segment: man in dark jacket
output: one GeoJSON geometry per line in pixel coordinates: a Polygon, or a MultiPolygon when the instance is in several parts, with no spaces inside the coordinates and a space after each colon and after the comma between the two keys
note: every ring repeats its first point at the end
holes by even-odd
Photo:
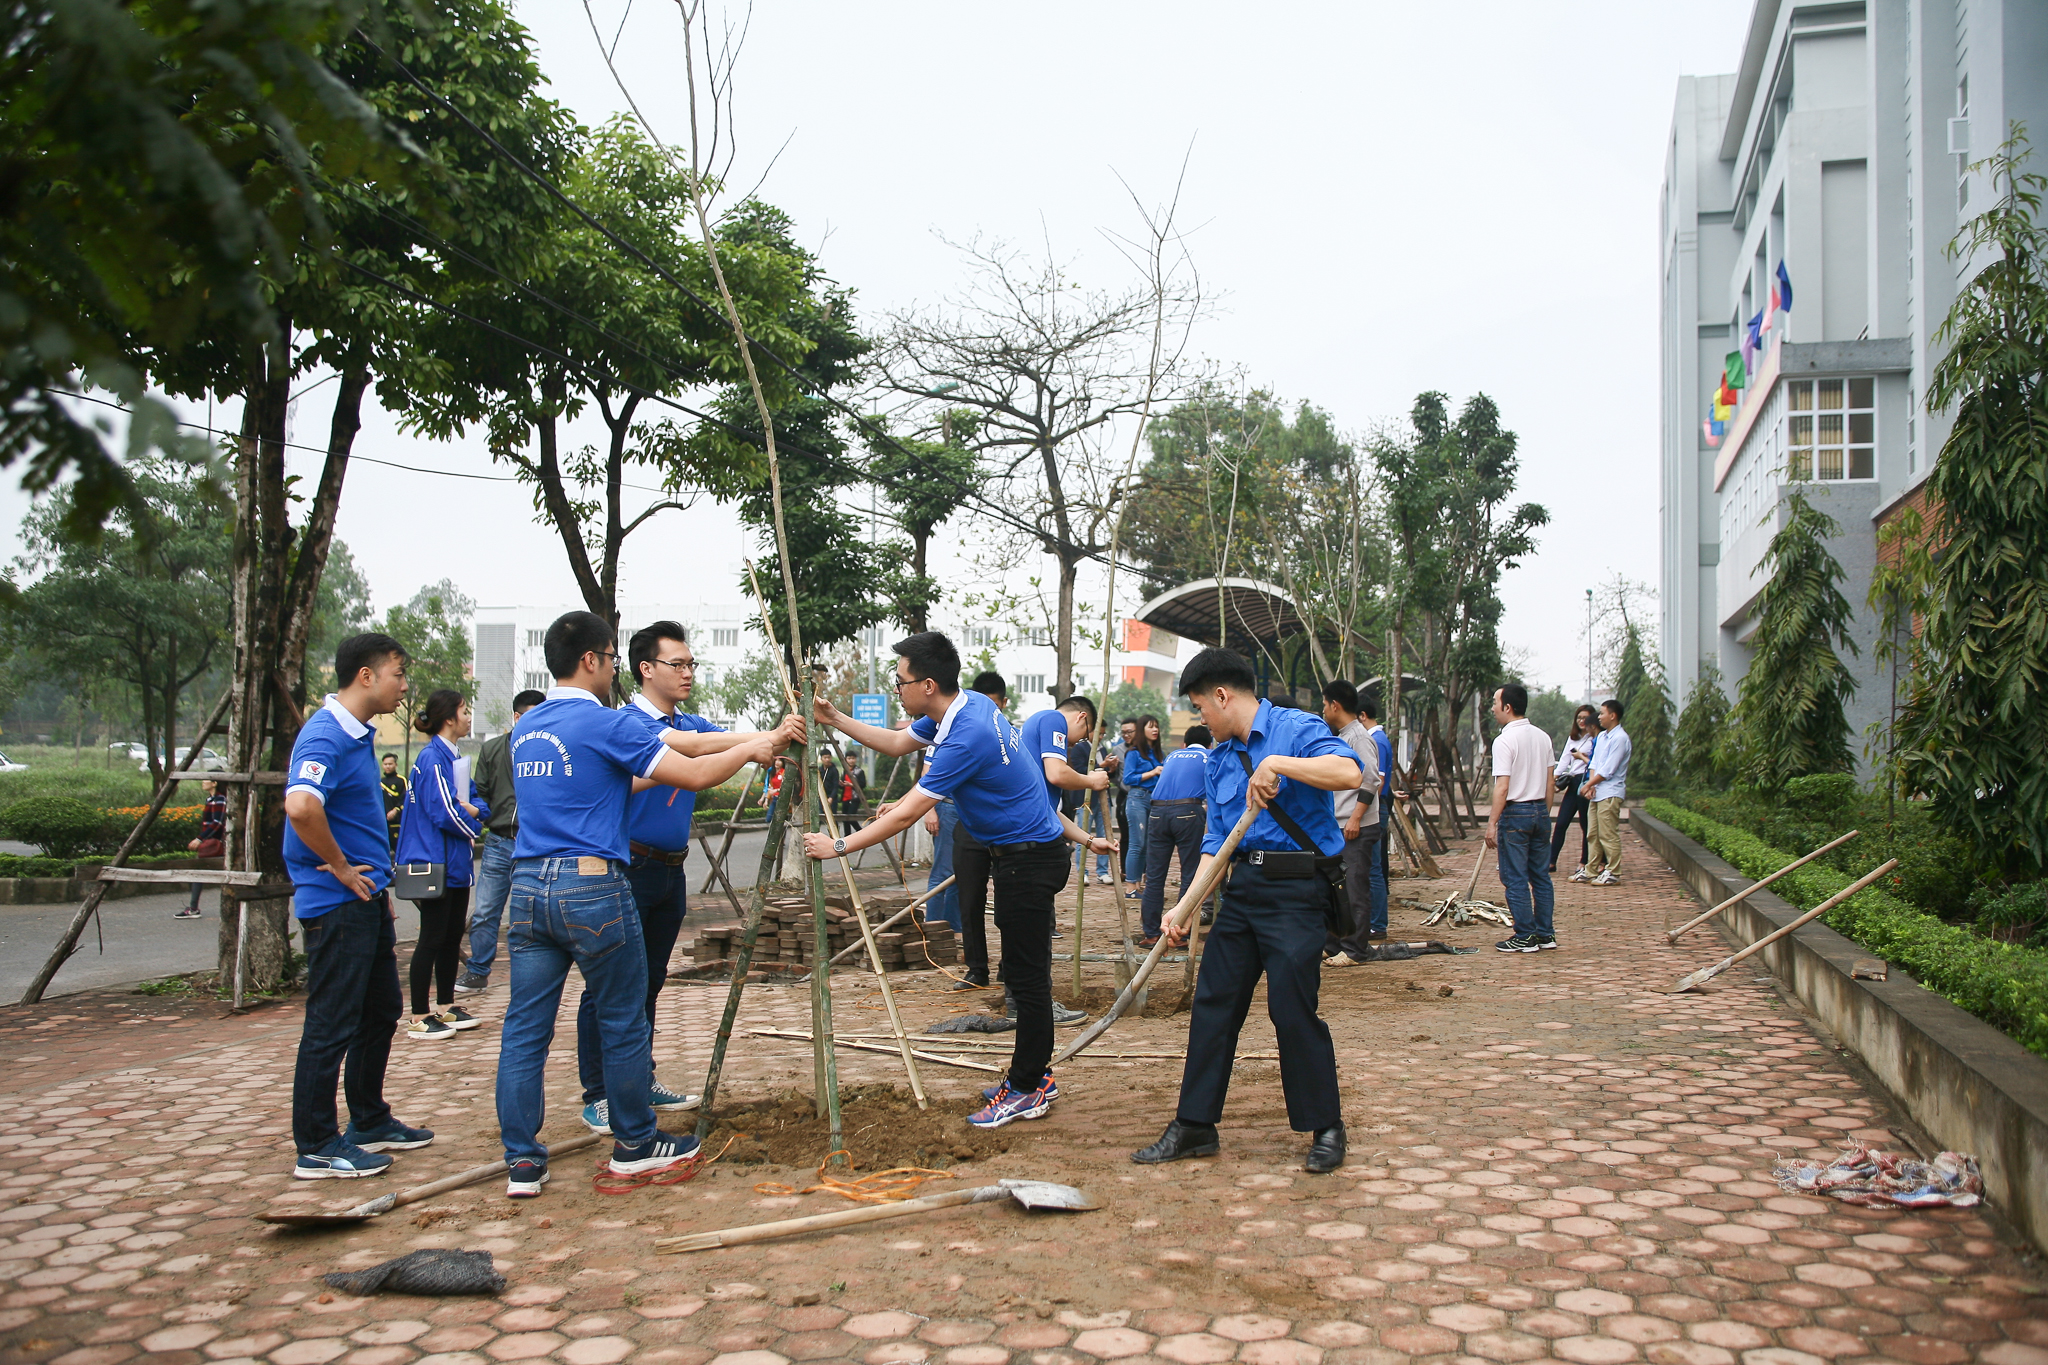
{"type": "MultiPolygon", "coordinates": [[[[477,993],[489,987],[489,974],[497,953],[502,916],[509,896],[512,870],[512,850],[517,831],[516,803],[509,760],[510,728],[483,743],[472,775],[477,791],[486,804],[484,845],[476,878],[476,895],[468,928],[470,957],[454,988],[457,993],[477,993]]],[[[530,689],[519,692],[513,699],[513,721],[546,698],[541,691],[530,689]]]]}

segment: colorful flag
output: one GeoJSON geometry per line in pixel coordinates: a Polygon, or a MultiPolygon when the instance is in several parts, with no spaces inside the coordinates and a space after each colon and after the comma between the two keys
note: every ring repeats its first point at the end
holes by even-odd
{"type": "Polygon", "coordinates": [[[1717,424],[1725,423],[1734,412],[1734,404],[1729,401],[1724,401],[1723,397],[1717,393],[1713,409],[1713,418],[1717,424]]]}
{"type": "Polygon", "coordinates": [[[1720,442],[1720,433],[1716,428],[1721,425],[1710,420],[1703,421],[1703,431],[1706,442],[1710,448],[1717,447],[1720,442]]]}
{"type": "Polygon", "coordinates": [[[1776,269],[1776,281],[1772,290],[1772,302],[1774,311],[1778,312],[1789,313],[1793,305],[1793,291],[1785,263],[1781,260],[1776,269]]]}
{"type": "Polygon", "coordinates": [[[1763,350],[1762,329],[1765,313],[1760,309],[1746,326],[1741,347],[1746,368],[1754,368],[1755,356],[1763,350]]]}
{"type": "Polygon", "coordinates": [[[1724,376],[1723,382],[1718,386],[1714,396],[1716,405],[1722,407],[1732,408],[1738,403],[1739,398],[1735,391],[1728,385],[1724,376]]]}
{"type": "Polygon", "coordinates": [[[1739,350],[1728,352],[1724,360],[1724,383],[1730,390],[1739,390],[1747,385],[1746,367],[1743,356],[1739,350]]]}

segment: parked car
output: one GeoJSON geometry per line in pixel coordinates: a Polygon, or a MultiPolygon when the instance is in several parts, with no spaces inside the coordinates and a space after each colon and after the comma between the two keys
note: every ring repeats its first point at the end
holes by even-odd
{"type": "Polygon", "coordinates": [[[106,746],[111,756],[136,761],[146,761],[148,754],[147,746],[138,741],[115,741],[106,746]]]}
{"type": "MultiPolygon", "coordinates": [[[[193,771],[227,771],[228,762],[212,748],[203,748],[189,766],[193,771]]],[[[139,765],[139,770],[148,772],[149,766],[146,761],[139,765]]],[[[165,767],[176,767],[175,760],[165,763],[165,767]]]]}
{"type": "Polygon", "coordinates": [[[4,754],[0,754],[0,773],[24,772],[29,770],[29,765],[11,761],[4,754]]]}

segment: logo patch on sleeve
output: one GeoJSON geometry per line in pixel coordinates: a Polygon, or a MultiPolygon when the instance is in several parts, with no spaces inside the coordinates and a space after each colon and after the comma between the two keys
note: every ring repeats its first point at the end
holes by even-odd
{"type": "Polygon", "coordinates": [[[319,783],[323,781],[327,770],[325,765],[317,761],[309,759],[301,762],[297,772],[297,779],[319,783]]]}

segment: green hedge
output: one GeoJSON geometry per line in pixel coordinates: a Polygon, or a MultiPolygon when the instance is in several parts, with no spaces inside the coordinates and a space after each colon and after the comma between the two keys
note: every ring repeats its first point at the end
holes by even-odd
{"type": "MultiPolygon", "coordinates": [[[[1994,942],[1924,912],[1875,885],[1833,909],[1824,917],[1833,929],[1911,974],[1924,986],[2004,1031],[2035,1054],[2048,1058],[2048,951],[1994,942]]],[[[1653,798],[1643,803],[1643,810],[1698,842],[1755,880],[1780,870],[1795,859],[1744,830],[1712,820],[1666,800],[1653,798]]],[[[1815,862],[1773,883],[1771,891],[1797,907],[1811,908],[1850,885],[1855,879],[1815,862]]]]}

